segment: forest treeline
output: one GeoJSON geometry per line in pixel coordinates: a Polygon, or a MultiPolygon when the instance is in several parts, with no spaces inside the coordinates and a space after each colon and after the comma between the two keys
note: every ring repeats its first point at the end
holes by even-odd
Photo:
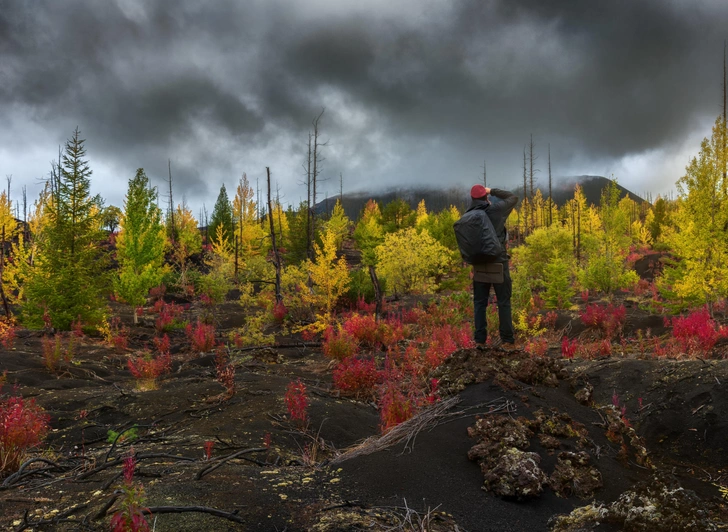
{"type": "MultiPolygon", "coordinates": [[[[222,186],[205,232],[184,202],[163,211],[158,205],[158,194],[141,167],[130,179],[123,207],[105,207],[102,198],[90,194],[92,170],[78,129],[67,142],[25,224],[17,224],[7,192],[0,194],[0,231],[2,235],[2,297],[6,315],[14,312],[26,327],[66,330],[75,322],[94,327],[106,322],[109,297],[138,308],[144,305],[151,290],[160,287],[212,305],[222,302],[234,287],[240,289],[240,302],[251,310],[242,334],[250,344],[265,340],[266,325],[277,319],[293,329],[318,333],[333,325],[336,308],[362,300],[378,302],[386,295],[458,290],[469,287],[469,271],[460,260],[452,226],[462,213],[454,206],[430,213],[423,200],[415,210],[399,198],[382,205],[370,199],[356,220],[349,220],[338,200],[329,215],[316,213],[306,202],[285,208],[269,195],[263,206],[243,174],[231,198],[222,186]]],[[[676,199],[657,198],[652,204],[622,197],[614,181],[603,191],[600,204],[588,204],[578,184],[572,199],[558,206],[538,191],[523,200],[508,220],[514,279],[514,312],[518,328],[525,334],[533,327],[534,294],[539,294],[548,308],[569,308],[572,296],[585,290],[606,295],[636,287],[640,281],[632,265],[650,249],[666,251],[670,257],[652,289],[666,308],[676,310],[723,301],[728,295],[728,201],[726,171],[725,125],[721,117],[678,183],[676,199]]]]}

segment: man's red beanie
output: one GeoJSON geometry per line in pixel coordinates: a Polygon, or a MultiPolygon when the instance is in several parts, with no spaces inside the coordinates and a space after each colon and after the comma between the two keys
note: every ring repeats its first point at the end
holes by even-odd
{"type": "Polygon", "coordinates": [[[479,184],[475,185],[471,188],[471,192],[470,194],[472,199],[482,199],[486,197],[487,196],[486,192],[486,188],[482,185],[479,184]]]}

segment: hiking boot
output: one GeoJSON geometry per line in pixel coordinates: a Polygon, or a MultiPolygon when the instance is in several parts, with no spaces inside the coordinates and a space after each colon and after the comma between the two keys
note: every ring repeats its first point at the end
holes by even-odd
{"type": "Polygon", "coordinates": [[[484,342],[482,343],[477,343],[475,344],[475,348],[482,351],[482,350],[486,350],[488,347],[486,343],[484,342]]]}
{"type": "Polygon", "coordinates": [[[515,341],[517,342],[502,342],[501,346],[504,350],[509,351],[519,351],[523,350],[523,343],[519,341],[515,341]]]}

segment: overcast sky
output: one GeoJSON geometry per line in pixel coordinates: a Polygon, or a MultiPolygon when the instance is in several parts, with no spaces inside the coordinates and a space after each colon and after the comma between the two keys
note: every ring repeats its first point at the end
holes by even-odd
{"type": "Polygon", "coordinates": [[[270,166],[285,203],[297,203],[305,194],[302,169],[312,119],[325,109],[321,122],[324,158],[321,189],[337,195],[341,173],[345,192],[414,185],[467,187],[481,178],[484,159],[492,186],[515,187],[522,181],[523,148],[533,134],[540,180],[547,179],[547,147],[550,143],[553,175],[613,175],[634,193],[670,191],[721,111],[723,43],[728,33],[728,1],[608,0],[597,1],[547,0],[217,0],[211,3],[194,0],[0,0],[0,176],[12,175],[12,191],[17,199],[24,184],[33,198],[61,145],[78,125],[86,144],[94,191],[121,207],[129,178],[142,166],[155,184],[163,188],[170,158],[177,200],[184,196],[196,215],[203,201],[211,208],[223,182],[231,194],[243,171],[254,184],[270,166]]]}

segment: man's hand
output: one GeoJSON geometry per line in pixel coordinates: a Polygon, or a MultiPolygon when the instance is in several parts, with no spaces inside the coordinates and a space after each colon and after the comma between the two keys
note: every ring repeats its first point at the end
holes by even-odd
{"type": "Polygon", "coordinates": [[[488,187],[484,187],[485,189],[486,195],[490,195],[491,190],[492,189],[488,187]]]}

